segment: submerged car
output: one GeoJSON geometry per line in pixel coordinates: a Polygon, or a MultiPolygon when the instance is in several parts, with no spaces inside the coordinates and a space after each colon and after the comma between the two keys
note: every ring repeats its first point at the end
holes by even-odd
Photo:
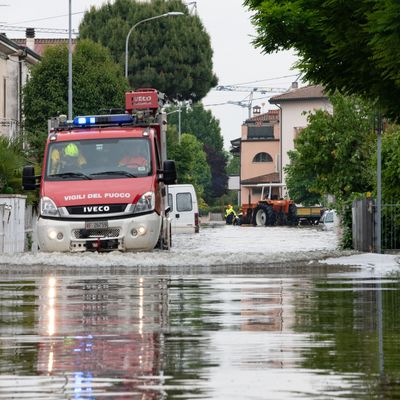
{"type": "Polygon", "coordinates": [[[325,210],[321,218],[319,223],[321,226],[323,230],[332,230],[336,228],[339,225],[338,218],[337,214],[335,210],[325,210]]]}

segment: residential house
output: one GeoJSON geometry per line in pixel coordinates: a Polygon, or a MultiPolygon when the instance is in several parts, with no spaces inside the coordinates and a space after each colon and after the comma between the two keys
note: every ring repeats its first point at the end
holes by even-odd
{"type": "MultiPolygon", "coordinates": [[[[328,97],[321,85],[312,85],[295,89],[283,94],[272,97],[269,101],[270,103],[278,106],[280,110],[280,119],[281,145],[280,154],[282,154],[281,163],[278,170],[281,171],[282,180],[282,184],[285,184],[285,178],[284,167],[290,163],[288,152],[294,149],[294,141],[304,127],[308,124],[307,119],[309,114],[314,111],[320,109],[326,110],[332,112],[332,107],[328,97]]],[[[287,194],[285,189],[283,195],[287,194]]]]}
{"type": "MultiPolygon", "coordinates": [[[[279,110],[270,110],[267,113],[256,115],[246,120],[242,126],[242,131],[241,138],[232,141],[232,153],[240,154],[241,159],[240,164],[240,196],[241,204],[248,203],[254,203],[261,199],[262,185],[269,183],[279,183],[280,179],[279,171],[280,147],[280,137],[279,110]]],[[[273,188],[273,194],[278,195],[277,188],[273,188]]]]}
{"type": "MultiPolygon", "coordinates": [[[[59,45],[68,45],[68,39],[58,38],[35,38],[35,28],[26,28],[26,37],[24,38],[13,39],[11,40],[21,46],[26,47],[32,50],[41,56],[43,56],[44,50],[48,47],[59,45]]],[[[72,38],[72,51],[75,48],[77,39],[72,38]]]]}
{"type": "Polygon", "coordinates": [[[24,46],[21,46],[6,37],[4,34],[0,34],[0,135],[11,138],[15,138],[19,134],[23,119],[22,110],[22,89],[28,79],[29,73],[29,67],[40,61],[40,56],[30,49],[24,46]]]}
{"type": "Polygon", "coordinates": [[[254,116],[246,120],[242,126],[242,134],[240,138],[231,141],[231,154],[241,157],[240,168],[240,204],[255,203],[262,198],[260,196],[269,194],[267,187],[271,187],[271,197],[282,197],[286,196],[285,178],[284,167],[290,163],[288,152],[294,149],[294,141],[303,128],[307,126],[307,119],[309,114],[318,109],[322,109],[332,112],[332,107],[322,86],[314,85],[300,88],[293,86],[291,90],[283,94],[272,97],[269,102],[279,107],[266,113],[254,116]],[[264,185],[264,193],[262,188],[264,185]]]}

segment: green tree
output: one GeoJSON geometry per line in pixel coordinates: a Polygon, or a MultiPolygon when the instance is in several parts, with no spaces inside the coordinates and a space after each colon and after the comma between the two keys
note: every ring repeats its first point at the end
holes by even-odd
{"type": "Polygon", "coordinates": [[[210,167],[207,162],[206,155],[203,149],[203,145],[194,135],[186,133],[182,134],[180,144],[177,140],[177,134],[175,128],[172,128],[168,133],[168,158],[175,159],[176,163],[178,179],[178,183],[189,183],[193,185],[199,198],[204,198],[205,188],[210,185],[211,177],[210,167]]]}
{"type": "Polygon", "coordinates": [[[227,174],[232,175],[239,175],[240,173],[240,157],[241,156],[228,154],[227,156],[228,160],[227,169],[226,167],[227,174]]]}
{"type": "Polygon", "coordinates": [[[0,135],[0,193],[16,193],[21,192],[21,171],[24,161],[24,156],[22,152],[22,147],[20,141],[13,141],[0,135]]]}
{"type": "Polygon", "coordinates": [[[212,51],[209,36],[197,15],[189,15],[187,6],[180,0],[154,0],[146,3],[129,0],[117,0],[112,4],[108,2],[98,9],[92,8],[85,15],[79,29],[81,38],[89,38],[109,48],[115,61],[125,68],[125,43],[128,32],[134,25],[143,20],[149,18],[173,11],[184,12],[186,16],[161,18],[151,21],[145,22],[133,30],[129,42],[129,82],[132,87],[153,87],[168,95],[172,99],[200,101],[217,82],[217,78],[212,71],[212,51]]]}
{"type": "MultiPolygon", "coordinates": [[[[400,197],[400,126],[396,125],[392,125],[387,129],[382,137],[382,196],[385,202],[389,203],[394,201],[397,202],[400,197]]],[[[373,169],[376,164],[376,156],[372,165],[373,169]]]]}
{"type": "MultiPolygon", "coordinates": [[[[205,188],[205,198],[208,204],[215,199],[226,193],[228,178],[226,172],[227,156],[223,148],[223,139],[218,121],[209,110],[205,110],[201,103],[196,103],[190,107],[186,107],[182,108],[181,117],[181,131],[193,134],[204,146],[204,150],[207,156],[207,162],[211,169],[211,173],[212,177],[210,185],[205,188]]],[[[173,113],[168,116],[169,125],[178,125],[178,113],[173,113]]],[[[176,108],[171,109],[176,111],[176,108]]]]}
{"type": "Polygon", "coordinates": [[[371,167],[371,157],[375,150],[375,136],[372,128],[371,113],[371,107],[358,98],[339,95],[334,95],[329,98],[333,106],[333,114],[323,110],[318,110],[308,116],[308,126],[302,130],[299,136],[295,141],[295,150],[290,153],[291,164],[286,167],[288,189],[290,194],[298,202],[312,202],[320,196],[328,194],[334,195],[338,201],[349,199],[354,192],[361,193],[373,190],[373,171],[371,167]]]}
{"type": "MultiPolygon", "coordinates": [[[[27,138],[34,156],[39,160],[42,155],[47,135],[47,119],[62,114],[67,114],[68,100],[68,49],[66,45],[47,48],[40,63],[32,67],[32,76],[24,88],[23,101],[27,138]]],[[[127,84],[120,69],[112,60],[107,49],[89,40],[79,40],[73,54],[73,111],[75,115],[82,115],[96,113],[105,108],[120,107],[124,104],[124,94],[127,89],[127,84]]]]}
{"type": "Polygon", "coordinates": [[[304,158],[297,149],[288,153],[290,161],[289,165],[285,167],[286,177],[286,183],[289,193],[290,198],[294,200],[297,203],[306,206],[318,204],[322,203],[323,197],[318,188],[315,188],[314,183],[317,177],[317,172],[313,169],[310,170],[310,165],[304,163],[304,158]]]}
{"type": "Polygon", "coordinates": [[[267,53],[270,53],[285,49],[295,49],[299,57],[298,68],[303,72],[305,80],[323,85],[332,92],[338,89],[341,93],[358,95],[371,100],[377,99],[380,107],[389,115],[397,118],[400,114],[400,49],[399,45],[400,19],[400,3],[396,0],[245,0],[244,4],[254,11],[253,21],[257,29],[257,36],[253,43],[267,53]]]}

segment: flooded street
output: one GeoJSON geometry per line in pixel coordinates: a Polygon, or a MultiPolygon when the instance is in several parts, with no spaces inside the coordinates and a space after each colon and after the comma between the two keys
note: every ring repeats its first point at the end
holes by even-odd
{"type": "Polygon", "coordinates": [[[380,270],[371,265],[351,266],[351,260],[339,265],[333,260],[317,263],[316,256],[339,256],[335,233],[311,229],[222,227],[204,229],[199,235],[175,236],[174,251],[130,254],[46,254],[1,255],[0,314],[0,399],[7,399],[355,399],[395,399],[400,397],[400,334],[399,297],[400,279],[396,257],[388,258],[387,268],[380,270]]]}

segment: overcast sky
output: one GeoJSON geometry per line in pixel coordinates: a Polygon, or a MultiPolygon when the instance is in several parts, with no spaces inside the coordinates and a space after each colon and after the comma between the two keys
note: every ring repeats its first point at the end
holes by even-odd
{"type": "MultiPolygon", "coordinates": [[[[196,0],[196,6],[197,12],[210,36],[214,55],[214,71],[218,77],[220,85],[235,85],[242,84],[247,87],[264,87],[287,88],[296,77],[277,78],[295,74],[299,71],[291,69],[296,59],[292,53],[286,52],[270,55],[263,55],[260,50],[254,48],[251,41],[256,33],[250,22],[250,14],[242,4],[244,0],[196,0]]],[[[68,29],[68,0],[0,0],[0,15],[0,23],[23,27],[49,28],[68,29]]],[[[220,122],[225,148],[229,149],[230,141],[240,136],[241,132],[241,125],[248,116],[248,109],[237,105],[225,104],[229,101],[237,101],[246,100],[251,92],[235,92],[211,90],[203,102],[220,122]]],[[[105,2],[104,0],[72,0],[72,13],[79,13],[73,16],[73,29],[77,29],[84,12],[92,5],[99,6],[105,2]]],[[[268,102],[267,97],[260,100],[254,100],[252,105],[260,105],[264,112],[273,107],[268,102]]],[[[24,31],[9,31],[1,26],[0,32],[6,32],[9,38],[24,37],[24,31]]],[[[54,34],[37,32],[35,37],[54,37],[54,34]]],[[[189,8],[192,12],[196,11],[194,5],[190,3],[189,8]]],[[[265,97],[255,93],[253,98],[265,97]]]]}

